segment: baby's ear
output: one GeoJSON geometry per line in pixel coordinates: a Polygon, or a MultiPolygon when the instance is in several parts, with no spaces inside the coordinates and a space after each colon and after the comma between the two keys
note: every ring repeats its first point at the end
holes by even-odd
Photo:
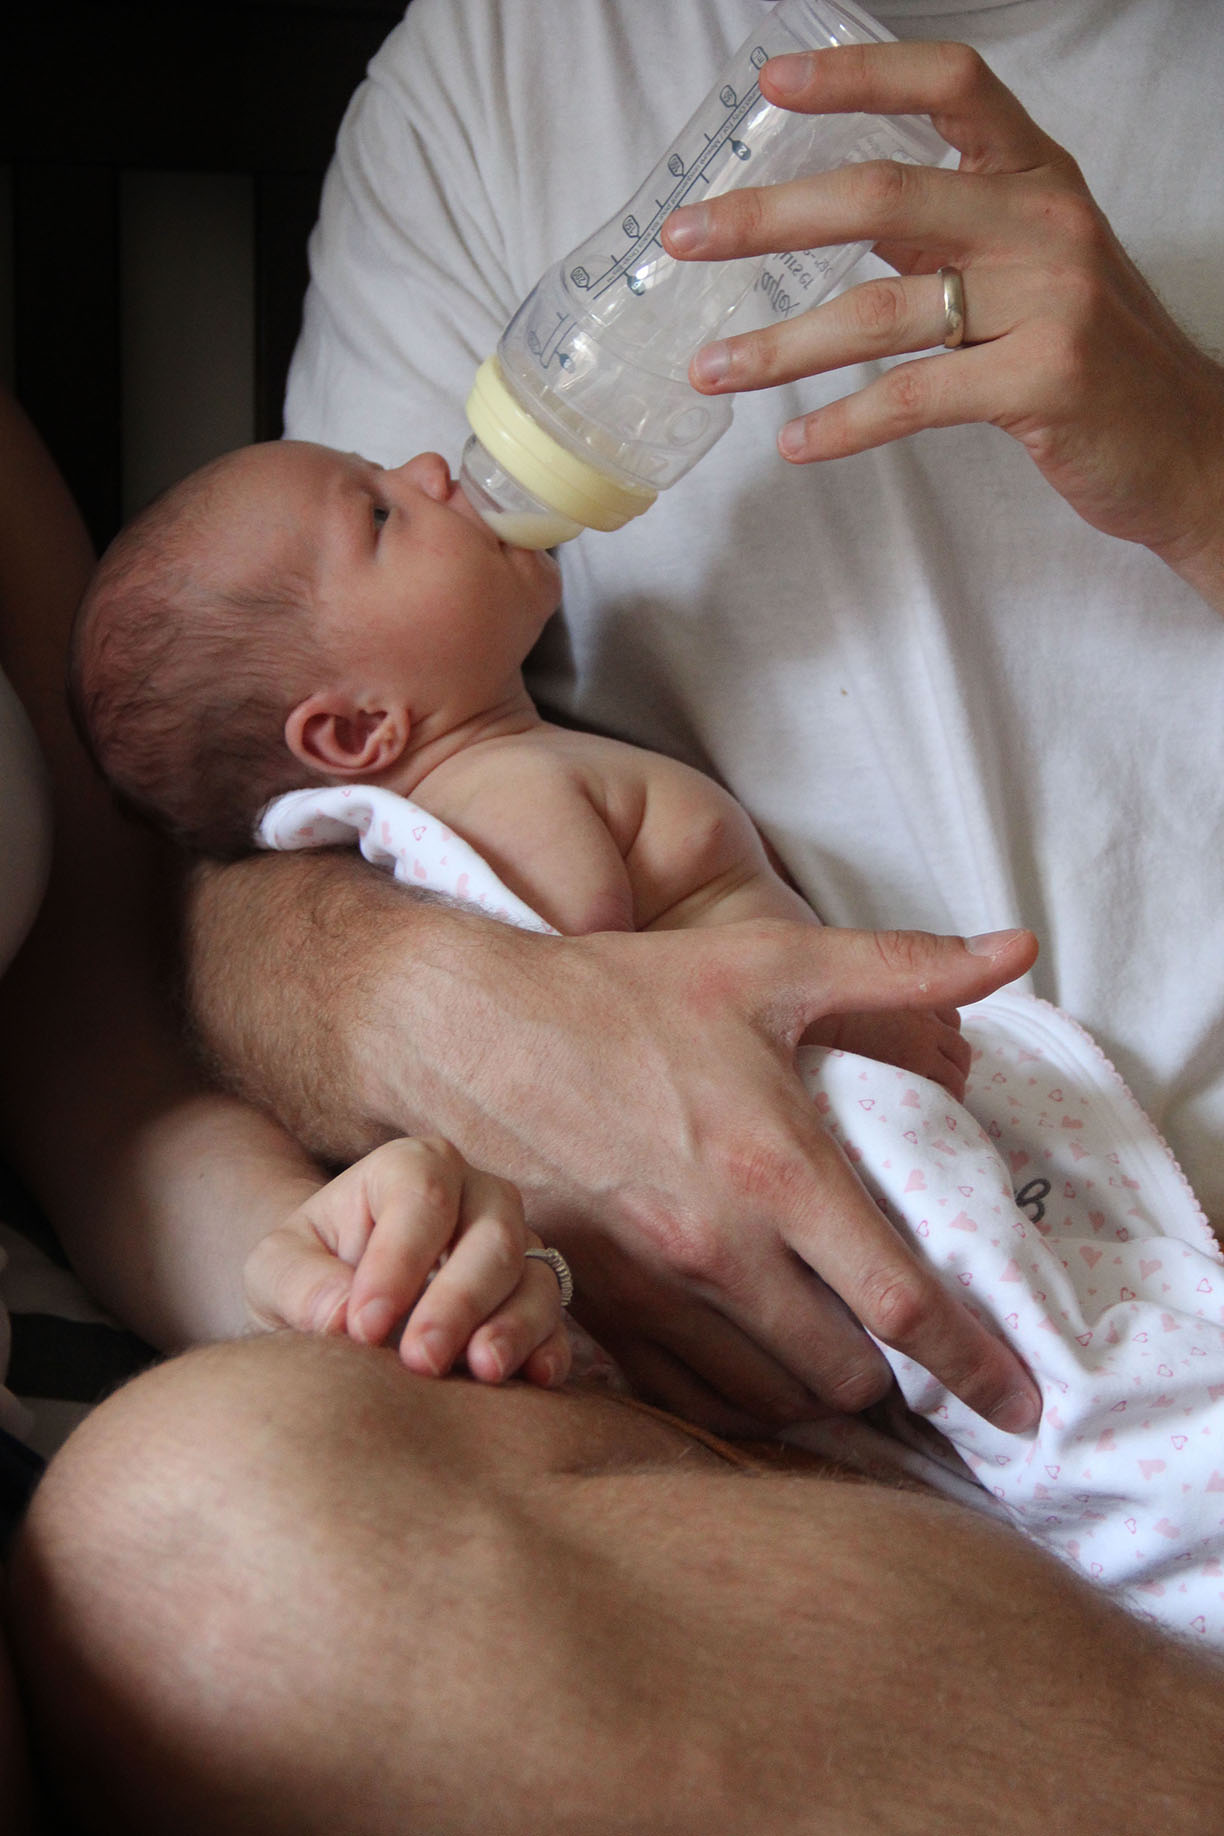
{"type": "Polygon", "coordinates": [[[401,758],[407,746],[411,727],[409,712],[403,708],[372,709],[359,706],[351,698],[338,691],[313,694],[293,709],[285,721],[284,737],[290,752],[315,776],[320,774],[332,778],[369,778],[385,772],[401,758]]]}

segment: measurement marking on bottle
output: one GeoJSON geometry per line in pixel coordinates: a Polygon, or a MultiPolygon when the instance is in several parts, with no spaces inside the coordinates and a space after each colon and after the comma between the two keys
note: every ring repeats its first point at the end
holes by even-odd
{"type": "MultiPolygon", "coordinates": [[[[709,184],[708,171],[727,148],[739,161],[749,161],[752,150],[738,131],[761,101],[759,86],[754,82],[741,98],[729,84],[719,93],[728,114],[717,134],[705,133],[706,148],[695,162],[686,166],[679,154],[673,154],[668,166],[677,182],[664,199],[655,198],[655,214],[650,222],[643,225],[630,213],[620,225],[630,240],[630,247],[602,273],[592,278],[584,269],[585,281],[578,282],[572,270],[570,279],[597,298],[623,277],[635,293],[640,294],[646,290],[642,277],[631,272],[638,267],[644,253],[652,244],[662,248],[658,233],[667,216],[690,196],[698,186],[709,184]]],[[[757,63],[758,46],[752,55],[757,63]]],[[[760,63],[766,60],[761,52],[760,63]]]]}
{"type": "MultiPolygon", "coordinates": [[[[650,261],[643,260],[652,249],[664,253],[659,233],[666,218],[699,188],[710,184],[709,172],[726,151],[745,164],[752,158],[752,148],[742,136],[743,125],[762,101],[759,85],[754,80],[742,94],[729,82],[718,93],[727,114],[719,130],[712,134],[703,130],[705,149],[694,162],[688,164],[680,153],[673,150],[667,166],[676,183],[664,198],[654,198],[654,216],[644,225],[632,211],[625,215],[620,226],[630,246],[596,276],[581,263],[568,272],[570,284],[596,300],[622,279],[633,294],[641,298],[648,290],[650,261]]],[[[571,314],[560,318],[551,337],[533,344],[533,352],[544,368],[555,361],[568,370],[574,367],[574,359],[564,346],[577,322],[571,314]]],[[[755,45],[749,53],[749,64],[758,71],[769,57],[763,46],[755,45]]]]}

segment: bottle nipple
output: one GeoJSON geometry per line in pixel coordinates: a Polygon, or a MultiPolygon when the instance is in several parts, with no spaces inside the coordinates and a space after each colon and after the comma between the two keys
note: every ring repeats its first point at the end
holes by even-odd
{"type": "Polygon", "coordinates": [[[581,524],[555,510],[528,492],[496,463],[473,434],[465,445],[459,475],[459,484],[467,499],[503,542],[526,549],[551,548],[572,539],[583,531],[581,524]]]}

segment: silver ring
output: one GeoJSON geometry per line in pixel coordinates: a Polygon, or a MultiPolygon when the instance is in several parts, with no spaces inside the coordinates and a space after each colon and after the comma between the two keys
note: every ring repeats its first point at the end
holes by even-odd
{"type": "Polygon", "coordinates": [[[559,1250],[554,1247],[529,1247],[525,1253],[525,1259],[536,1259],[547,1263],[556,1277],[560,1290],[562,1308],[568,1308],[572,1300],[574,1292],[574,1284],[572,1274],[568,1264],[559,1250]]]}
{"type": "Polygon", "coordinates": [[[960,270],[954,267],[943,267],[938,271],[943,287],[944,325],[943,346],[949,350],[958,348],[965,340],[965,293],[963,276],[960,270]]]}

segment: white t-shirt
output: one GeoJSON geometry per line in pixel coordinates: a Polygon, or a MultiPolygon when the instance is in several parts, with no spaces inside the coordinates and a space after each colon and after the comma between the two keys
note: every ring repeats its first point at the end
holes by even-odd
{"type": "MultiPolygon", "coordinates": [[[[720,777],[746,805],[826,922],[972,932],[1026,922],[1043,942],[1033,987],[1093,1030],[1176,1152],[1217,1225],[1224,1219],[1224,824],[1224,622],[1148,552],[1091,531],[1044,483],[1019,446],[990,427],[941,430],[825,467],[788,468],[773,446],[783,420],[854,385],[854,371],[739,400],[732,432],[643,518],[613,536],[585,535],[562,551],[566,610],[545,641],[532,687],[551,709],[678,755],[720,777]]],[[[312,245],[313,282],[287,404],[287,431],[394,461],[433,446],[458,463],[470,377],[537,276],[627,199],[764,7],[757,0],[417,0],[379,54],[346,119],[312,245]]],[[[1224,349],[1224,14],[1201,0],[1011,0],[1004,4],[880,0],[874,10],[899,36],[958,37],[976,45],[1044,128],[1073,151],[1122,241],[1182,324],[1208,349],[1224,349]]]]}

